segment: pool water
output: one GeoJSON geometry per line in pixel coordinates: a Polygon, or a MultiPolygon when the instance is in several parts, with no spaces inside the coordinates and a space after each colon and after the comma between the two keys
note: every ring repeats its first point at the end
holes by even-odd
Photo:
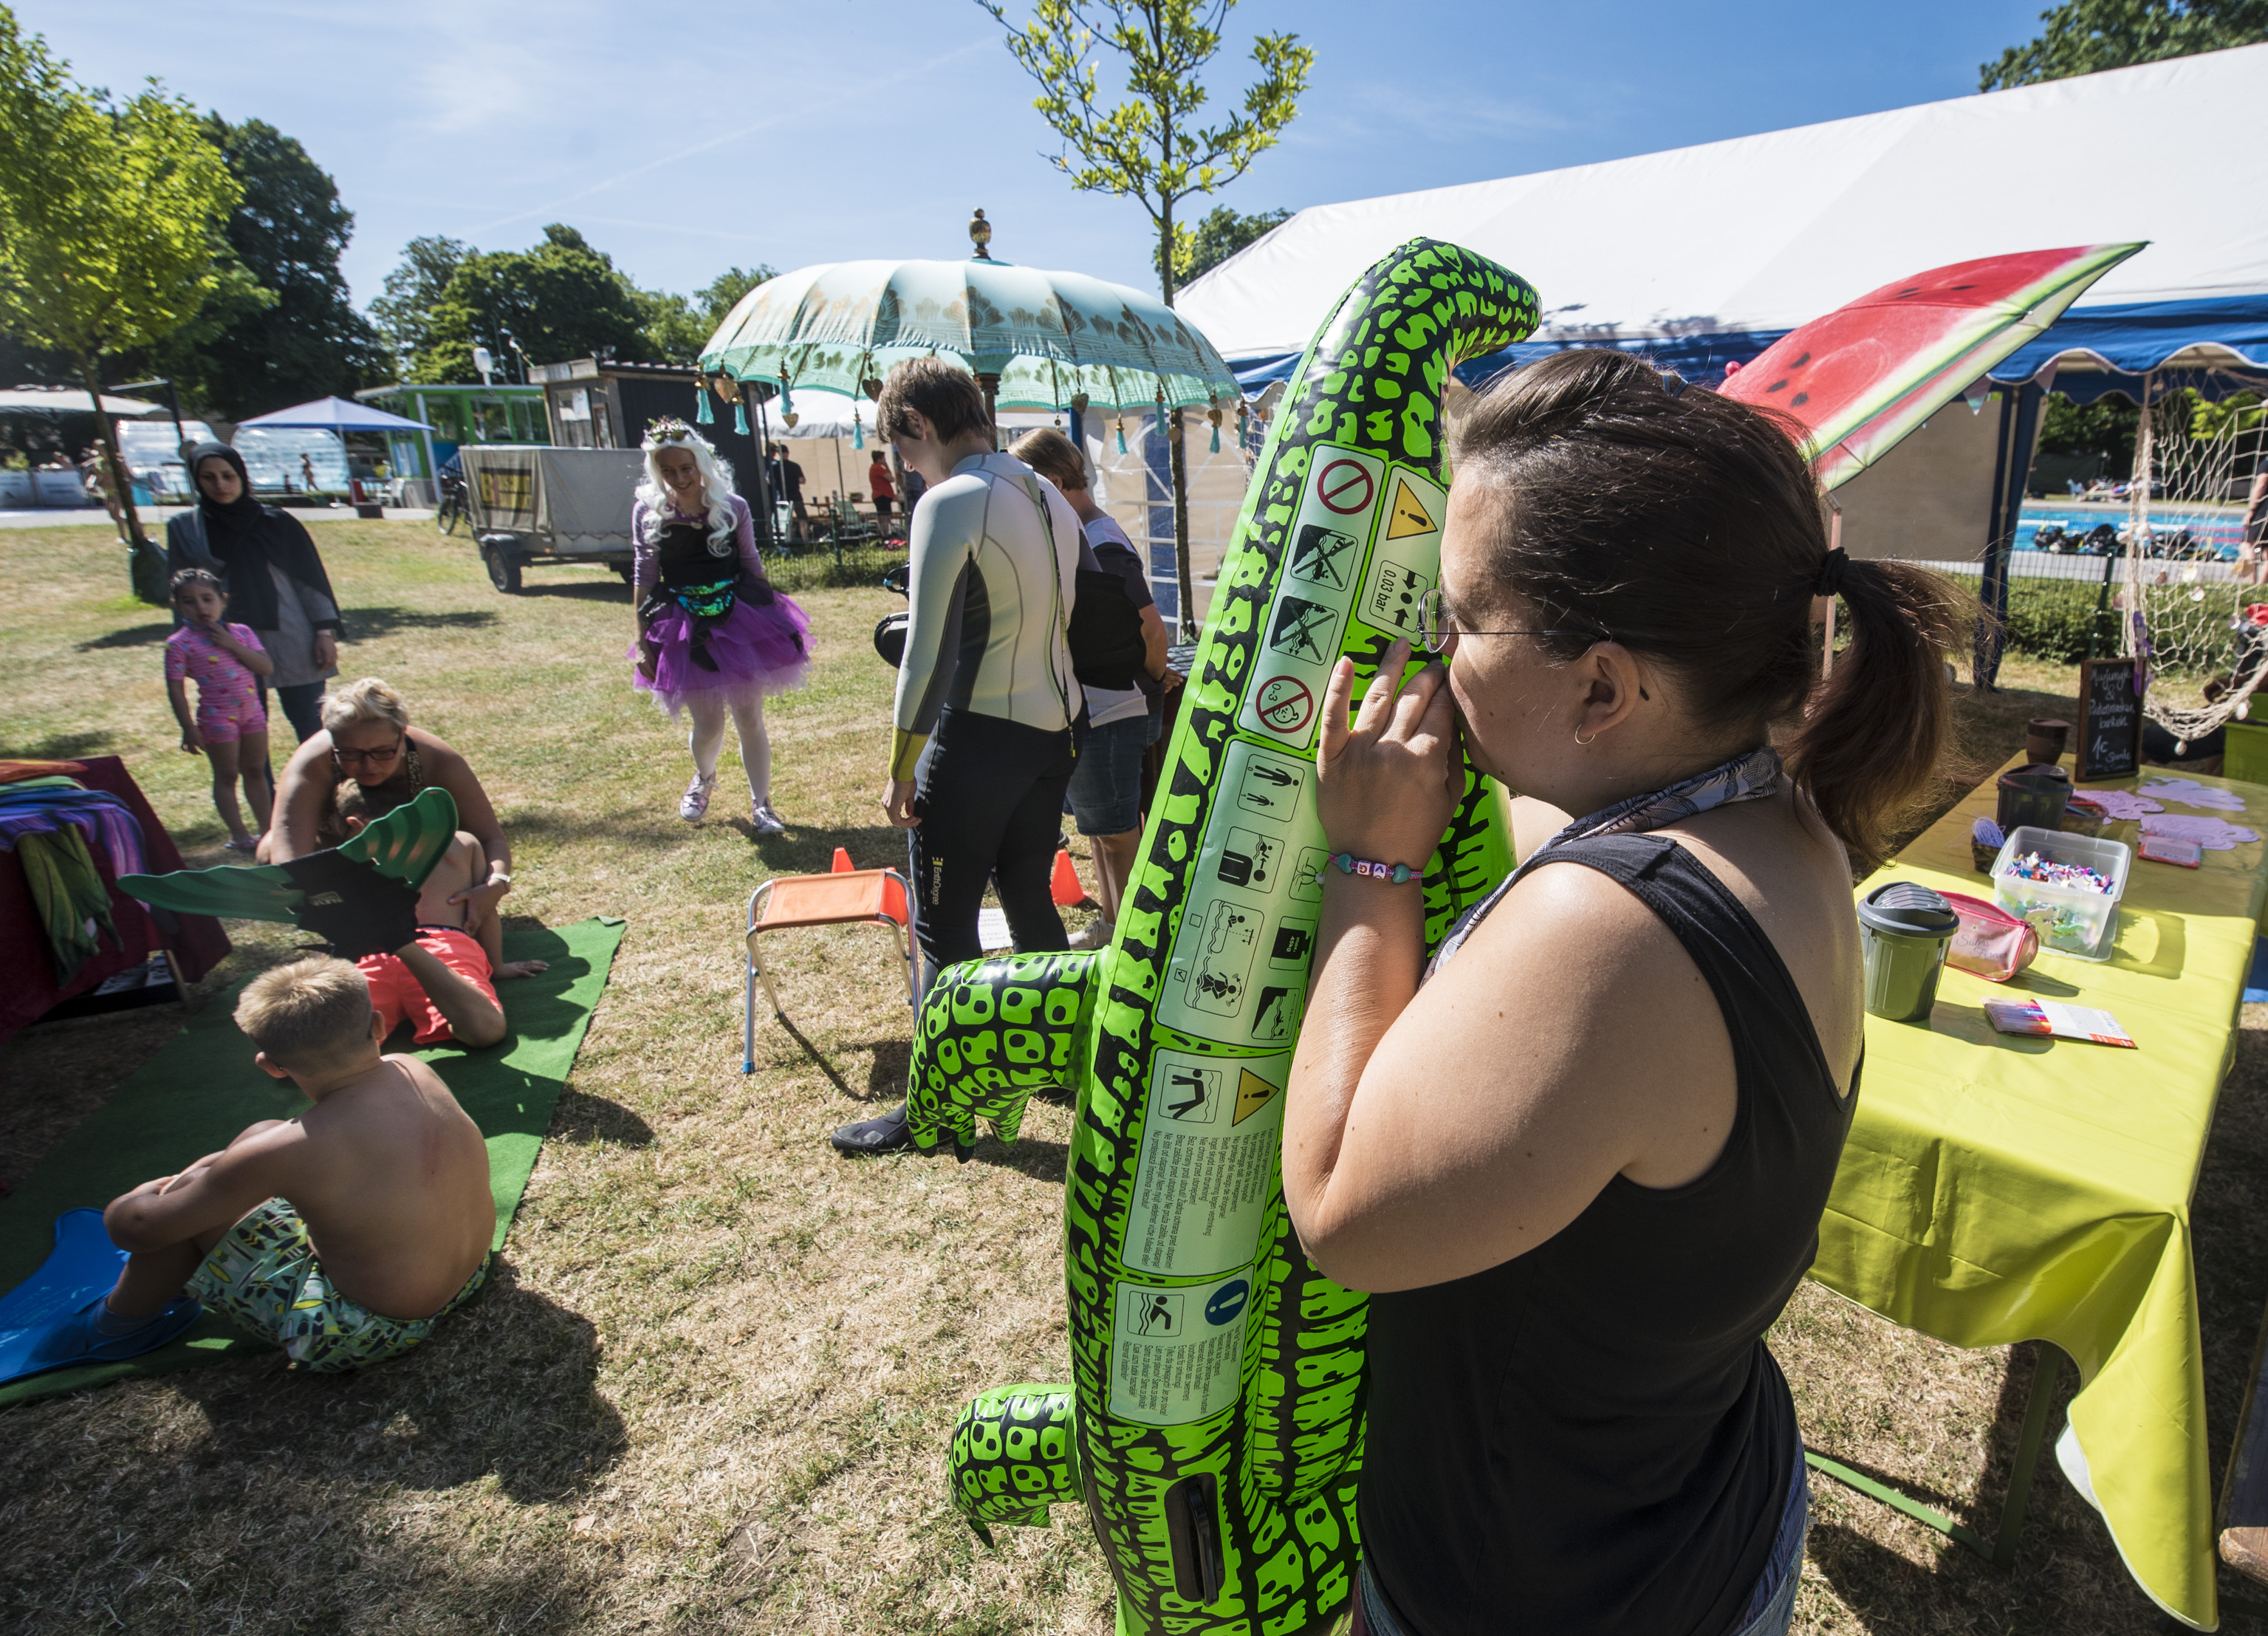
{"type": "MultiPolygon", "coordinates": [[[[2186,527],[2196,542],[2213,547],[2223,562],[2235,560],[2242,534],[2242,513],[2240,508],[2219,506],[2186,507],[2170,505],[2152,506],[2151,525],[2154,532],[2162,533],[2186,527]]],[[[2130,514],[2123,505],[2077,505],[2050,501],[2029,501],[2022,506],[2017,527],[2015,549],[2029,549],[2038,530],[2047,524],[2059,524],[2072,534],[2081,535],[2104,521],[2117,528],[2124,528],[2130,514]]]]}

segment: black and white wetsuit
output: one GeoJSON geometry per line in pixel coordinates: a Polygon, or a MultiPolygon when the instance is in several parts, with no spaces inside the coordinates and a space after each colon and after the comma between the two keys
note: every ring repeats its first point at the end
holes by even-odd
{"type": "Polygon", "coordinates": [[[1066,640],[1082,534],[1077,514],[1057,490],[1012,455],[971,456],[921,497],[909,523],[909,620],[896,696],[891,776],[920,781],[916,810],[923,822],[909,836],[917,925],[929,977],[943,966],[981,955],[977,910],[988,880],[995,880],[1017,948],[1026,952],[1068,947],[1049,892],[1049,876],[1072,755],[1071,723],[1083,703],[1066,640]]]}

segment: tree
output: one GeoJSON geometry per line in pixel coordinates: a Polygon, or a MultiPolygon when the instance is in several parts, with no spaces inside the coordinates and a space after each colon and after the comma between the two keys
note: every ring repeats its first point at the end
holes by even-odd
{"type": "MultiPolygon", "coordinates": [[[[1237,0],[1037,0],[1032,20],[1020,27],[1009,21],[1002,0],[976,0],[1005,29],[1008,51],[1042,88],[1035,105],[1064,144],[1052,160],[1078,189],[1135,198],[1150,215],[1159,234],[1155,258],[1163,298],[1173,305],[1185,230],[1176,225],[1176,206],[1192,195],[1210,195],[1241,176],[1294,118],[1314,56],[1292,33],[1263,34],[1250,52],[1261,76],[1244,92],[1242,108],[1211,127],[1193,124],[1209,95],[1197,76],[1221,48],[1221,26],[1237,0]],[[1101,102],[1098,45],[1124,59],[1129,95],[1108,109],[1101,102]]],[[[1182,625],[1189,631],[1193,595],[1188,544],[1185,459],[1177,409],[1168,429],[1182,625]]]]}
{"type": "Polygon", "coordinates": [[[1182,289],[1265,235],[1292,217],[1291,210],[1279,209],[1243,216],[1226,204],[1211,210],[1193,231],[1177,227],[1175,283],[1182,289]]]}
{"type": "Polygon", "coordinates": [[[408,370],[410,359],[431,345],[432,316],[458,267],[478,253],[461,241],[434,236],[412,239],[404,247],[401,262],[385,279],[380,297],[371,304],[370,313],[382,338],[394,354],[398,369],[408,370]]]}
{"type": "Polygon", "coordinates": [[[474,346],[483,346],[503,365],[518,357],[532,365],[586,356],[637,355],[644,350],[646,311],[608,256],[593,249],[576,229],[556,223],[544,229],[544,240],[526,252],[470,253],[453,270],[429,321],[425,342],[411,357],[408,378],[423,383],[468,382],[479,379],[471,360],[474,346]]]}
{"type": "Polygon", "coordinates": [[[360,386],[392,378],[388,361],[371,322],[354,310],[338,261],[352,235],[354,216],[341,204],[335,184],[295,140],[258,119],[232,126],[217,114],[207,116],[205,132],[242,189],[225,233],[243,284],[265,292],[267,298],[210,299],[202,321],[178,333],[151,361],[194,396],[236,419],[328,395],[346,395],[360,386]]]}
{"type": "Polygon", "coordinates": [[[1979,91],[1987,92],[2268,41],[2268,0],[2070,0],[2039,17],[2046,26],[2037,39],[2006,51],[1997,62],[1980,65],[1979,91]]]}
{"type": "MultiPolygon", "coordinates": [[[[77,86],[38,36],[24,38],[11,12],[0,5],[0,323],[33,346],[66,354],[89,392],[99,393],[105,357],[156,347],[190,319],[223,283],[216,265],[225,224],[241,190],[188,105],[166,95],[157,82],[122,104],[77,86]]],[[[144,534],[110,419],[96,416],[107,471],[128,527],[134,588],[148,601],[165,601],[163,560],[144,534]]]]}
{"type": "Polygon", "coordinates": [[[654,361],[688,365],[696,361],[703,348],[739,299],[762,282],[777,276],[776,269],[762,264],[753,271],[734,266],[690,298],[677,293],[632,290],[645,315],[644,328],[650,355],[654,361]]]}

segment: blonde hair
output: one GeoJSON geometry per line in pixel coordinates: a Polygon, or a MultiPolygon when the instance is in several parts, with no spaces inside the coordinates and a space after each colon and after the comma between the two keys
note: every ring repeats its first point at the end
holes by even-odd
{"type": "Polygon", "coordinates": [[[233,1014],[237,1025],[276,1065],[288,1069],[320,1066],[350,1056],[369,1038],[373,1007],[365,977],[354,965],[336,958],[313,955],[262,972],[246,985],[233,1014]]]}
{"type": "Polygon", "coordinates": [[[320,720],[324,730],[335,733],[366,721],[386,721],[406,733],[409,725],[409,712],[400,695],[388,684],[374,677],[364,677],[323,696],[320,702],[320,720]]]}
{"type": "Polygon", "coordinates": [[[1085,456],[1064,432],[1051,428],[1038,428],[1018,438],[1009,451],[1064,491],[1087,489],[1090,483],[1085,456]]]}

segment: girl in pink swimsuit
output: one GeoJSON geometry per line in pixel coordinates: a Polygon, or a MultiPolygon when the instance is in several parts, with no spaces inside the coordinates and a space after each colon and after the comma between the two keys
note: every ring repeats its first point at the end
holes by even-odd
{"type": "Polygon", "coordinates": [[[182,731],[183,752],[207,755],[211,766],[215,807],[232,834],[226,849],[251,854],[258,838],[245,828],[235,791],[239,777],[255,822],[263,832],[269,823],[273,794],[268,769],[268,723],[259,696],[257,678],[271,674],[275,664],[250,627],[225,623],[227,597],[213,572],[192,567],[175,573],[171,583],[174,609],[184,622],[166,644],[166,672],[169,698],[182,731]],[[187,698],[187,682],[193,678],[198,682],[198,699],[193,718],[187,698]]]}

